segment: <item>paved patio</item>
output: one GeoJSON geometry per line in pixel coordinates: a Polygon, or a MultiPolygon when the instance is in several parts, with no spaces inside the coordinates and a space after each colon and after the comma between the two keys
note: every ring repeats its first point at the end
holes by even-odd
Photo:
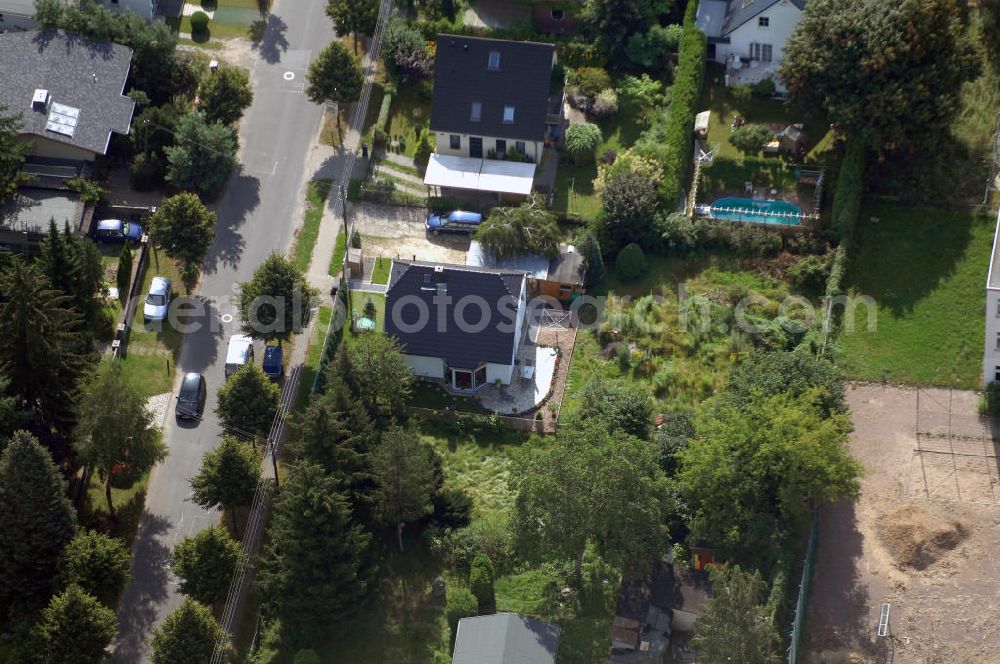
{"type": "Polygon", "coordinates": [[[515,378],[510,385],[489,385],[477,393],[476,399],[484,408],[506,414],[515,414],[533,409],[545,399],[551,386],[556,366],[557,348],[543,346],[531,346],[534,350],[533,357],[535,367],[532,379],[515,378]]]}

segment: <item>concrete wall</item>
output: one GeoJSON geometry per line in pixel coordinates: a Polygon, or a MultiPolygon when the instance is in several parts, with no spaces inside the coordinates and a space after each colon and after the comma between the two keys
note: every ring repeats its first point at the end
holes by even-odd
{"type": "MultiPolygon", "coordinates": [[[[469,157],[469,134],[460,134],[460,149],[454,151],[450,146],[450,133],[436,132],[436,151],[440,154],[469,157]]],[[[534,162],[538,163],[544,146],[542,142],[523,141],[525,145],[525,152],[534,162]]],[[[487,158],[490,151],[496,151],[496,137],[479,136],[483,141],[483,158],[487,158]]],[[[506,148],[508,152],[516,147],[515,139],[499,139],[506,140],[506,148]]]]}
{"type": "Polygon", "coordinates": [[[751,43],[768,44],[773,46],[772,62],[777,63],[783,59],[783,46],[801,18],[801,10],[788,0],[783,0],[730,33],[730,45],[716,45],[716,60],[723,61],[728,54],[736,54],[744,58],[751,57],[751,43]],[[766,16],[769,20],[769,27],[760,27],[758,18],[766,16]],[[724,53],[720,59],[720,51],[724,53]]]}
{"type": "Polygon", "coordinates": [[[53,140],[40,136],[23,136],[22,139],[33,144],[30,154],[36,156],[65,159],[79,161],[93,162],[96,157],[95,153],[85,149],[58,141],[53,140]]]}
{"type": "Polygon", "coordinates": [[[418,376],[437,379],[443,379],[445,374],[445,365],[442,358],[405,354],[404,358],[411,371],[418,376]]]}

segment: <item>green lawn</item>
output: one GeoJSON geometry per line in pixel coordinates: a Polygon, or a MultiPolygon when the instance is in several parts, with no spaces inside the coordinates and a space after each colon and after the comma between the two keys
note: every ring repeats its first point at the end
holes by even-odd
{"type": "Polygon", "coordinates": [[[259,30],[263,15],[270,3],[269,0],[202,0],[201,5],[204,10],[215,12],[208,24],[207,30],[202,34],[192,34],[190,16],[166,18],[167,24],[179,33],[191,34],[193,43],[215,49],[217,42],[211,42],[210,39],[241,38],[249,38],[254,36],[255,28],[259,30]]]}
{"type": "MultiPolygon", "coordinates": [[[[599,196],[594,193],[592,182],[597,176],[597,163],[581,166],[565,163],[561,163],[558,168],[555,184],[556,193],[553,208],[557,214],[579,217],[586,220],[595,220],[601,210],[601,202],[599,196]]],[[[620,153],[634,144],[642,130],[633,114],[621,112],[615,116],[598,122],[602,132],[603,139],[596,153],[598,159],[609,150],[620,153]]]]}
{"type": "Polygon", "coordinates": [[[970,388],[979,386],[984,340],[983,336],[984,286],[989,265],[994,220],[963,212],[875,205],[864,211],[846,282],[852,294],[871,296],[877,303],[877,330],[867,332],[865,307],[858,308],[853,332],[845,329],[837,340],[838,360],[851,378],[970,388]],[[867,223],[871,216],[880,218],[878,225],[867,223]]]}
{"type": "Polygon", "coordinates": [[[392,261],[390,258],[378,256],[375,260],[374,268],[371,277],[372,283],[377,284],[388,284],[392,261]]]}
{"type": "Polygon", "coordinates": [[[316,324],[308,344],[307,359],[303,370],[296,401],[296,410],[302,410],[307,406],[313,383],[317,374],[322,356],[323,344],[333,312],[333,307],[323,306],[319,308],[316,324]]]}
{"type": "Polygon", "coordinates": [[[347,248],[346,241],[346,235],[338,230],[338,234],[335,243],[334,251],[328,268],[328,272],[331,276],[340,277],[342,273],[343,264],[347,248]]]}
{"type": "MultiPolygon", "coordinates": [[[[164,321],[148,330],[144,326],[142,301],[136,309],[127,350],[126,362],[137,375],[150,396],[171,391],[174,372],[182,343],[182,335],[164,321]]],[[[142,294],[146,292],[154,276],[165,276],[171,280],[175,293],[184,293],[177,263],[159,250],[152,248],[149,263],[144,277],[142,294]]]]}
{"type": "Polygon", "coordinates": [[[307,191],[307,203],[303,225],[296,235],[292,253],[294,262],[297,269],[303,272],[308,270],[312,255],[318,235],[326,200],[332,185],[332,179],[318,179],[310,182],[307,191]]]}
{"type": "Polygon", "coordinates": [[[148,480],[148,473],[127,489],[112,488],[112,501],[117,519],[113,520],[109,517],[104,485],[95,472],[90,478],[85,495],[81,504],[79,517],[81,522],[88,527],[103,530],[123,539],[130,547],[134,540],[143,510],[148,480]]]}
{"type": "Polygon", "coordinates": [[[416,381],[413,386],[408,406],[433,410],[450,410],[481,414],[486,412],[475,399],[465,396],[456,395],[448,392],[442,387],[436,383],[424,381],[416,381]]]}
{"type": "Polygon", "coordinates": [[[432,82],[426,80],[400,85],[390,107],[389,127],[388,132],[391,141],[396,140],[402,140],[401,153],[413,158],[417,141],[417,137],[420,129],[429,127],[431,106],[432,82]]]}
{"type": "Polygon", "coordinates": [[[384,323],[386,299],[384,294],[358,291],[352,291],[351,296],[351,304],[352,314],[355,319],[365,317],[365,310],[367,303],[372,302],[375,306],[375,320],[376,324],[375,328],[377,332],[382,332],[384,323]]]}

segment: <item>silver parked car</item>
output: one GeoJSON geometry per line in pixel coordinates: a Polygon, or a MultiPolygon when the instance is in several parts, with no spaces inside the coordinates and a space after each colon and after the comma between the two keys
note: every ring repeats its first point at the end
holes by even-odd
{"type": "Polygon", "coordinates": [[[170,302],[172,298],[172,285],[170,280],[164,277],[156,276],[152,280],[149,290],[145,299],[143,310],[144,319],[147,321],[161,321],[166,318],[170,302]]]}

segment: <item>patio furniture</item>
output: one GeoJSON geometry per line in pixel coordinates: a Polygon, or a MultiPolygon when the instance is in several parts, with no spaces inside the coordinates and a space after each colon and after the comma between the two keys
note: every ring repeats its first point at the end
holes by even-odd
{"type": "Polygon", "coordinates": [[[748,181],[744,181],[744,193],[751,194],[753,191],[753,187],[752,182],[748,181]]]}

